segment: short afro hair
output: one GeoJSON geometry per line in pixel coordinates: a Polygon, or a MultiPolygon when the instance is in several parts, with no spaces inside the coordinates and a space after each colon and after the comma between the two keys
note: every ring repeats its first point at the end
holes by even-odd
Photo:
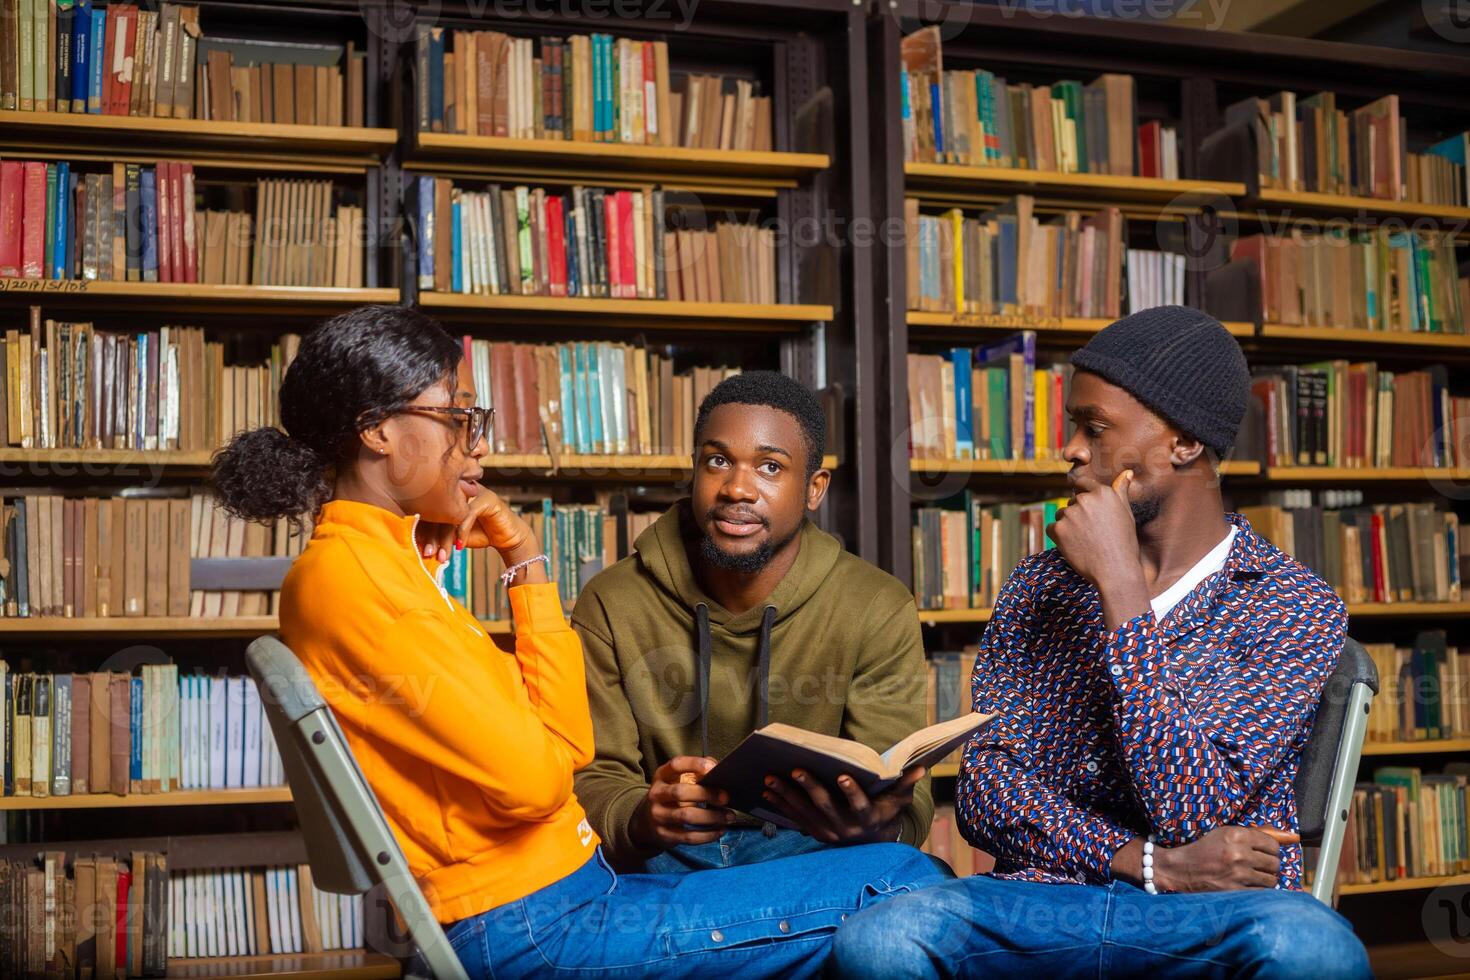
{"type": "Polygon", "coordinates": [[[816,395],[803,384],[779,372],[759,370],[740,373],[723,380],[712,389],[699,405],[694,428],[694,442],[697,447],[701,442],[701,435],[711,413],[715,408],[725,405],[746,405],[770,407],[786,413],[797,421],[803,433],[807,455],[805,476],[808,480],[820,467],[826,436],[826,419],[816,395]]]}

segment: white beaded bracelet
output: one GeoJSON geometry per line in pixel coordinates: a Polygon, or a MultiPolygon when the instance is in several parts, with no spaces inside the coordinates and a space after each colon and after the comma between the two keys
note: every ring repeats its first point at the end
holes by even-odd
{"type": "Polygon", "coordinates": [[[1158,891],[1154,881],[1154,858],[1155,836],[1151,832],[1145,840],[1142,861],[1142,870],[1143,888],[1149,895],[1159,895],[1158,891]]]}

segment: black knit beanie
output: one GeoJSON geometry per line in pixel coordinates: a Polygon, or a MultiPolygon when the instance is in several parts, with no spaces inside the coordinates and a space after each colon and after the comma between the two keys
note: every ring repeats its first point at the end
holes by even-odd
{"type": "Polygon", "coordinates": [[[1089,371],[1126,390],[1146,406],[1185,433],[1223,456],[1227,455],[1247,410],[1251,379],[1244,354],[1235,338],[1215,319],[1202,311],[1182,306],[1160,306],[1135,313],[1111,323],[1071,356],[1070,363],[1077,369],[1089,371]]]}

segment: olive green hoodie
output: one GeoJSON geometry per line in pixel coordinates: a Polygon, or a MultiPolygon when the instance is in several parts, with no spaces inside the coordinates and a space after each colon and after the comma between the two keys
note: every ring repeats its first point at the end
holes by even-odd
{"type": "MultiPolygon", "coordinates": [[[[912,595],[897,579],[842,549],[837,540],[807,521],[795,565],[762,605],[735,616],[702,592],[689,563],[685,535],[697,534],[687,516],[687,500],[677,504],[635,540],[636,553],[598,574],[581,593],[571,619],[584,644],[596,758],[576,776],[576,792],[612,860],[627,866],[649,857],[630,838],[630,822],[657,768],[677,755],[723,757],[767,719],[857,740],[881,752],[925,723],[926,670],[919,624],[912,595]]],[[[903,817],[901,840],[917,845],[927,836],[933,807],[927,778],[917,786],[912,804],[903,817]]]]}

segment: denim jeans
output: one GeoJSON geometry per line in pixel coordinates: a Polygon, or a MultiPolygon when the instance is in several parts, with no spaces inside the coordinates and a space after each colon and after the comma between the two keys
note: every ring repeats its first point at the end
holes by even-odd
{"type": "Polygon", "coordinates": [[[850,915],[897,895],[944,880],[933,864],[919,851],[902,844],[872,844],[799,855],[756,865],[670,875],[615,874],[599,851],[581,869],[527,897],[453,924],[445,932],[470,977],[514,978],[550,976],[747,978],[816,976],[824,969],[837,927],[850,915]]]}
{"type": "Polygon", "coordinates": [[[853,917],[842,927],[834,944],[833,971],[844,978],[1019,977],[1231,977],[1341,980],[1371,977],[1366,952],[1344,918],[1303,891],[1257,890],[1152,896],[1130,884],[1117,882],[1104,886],[1035,883],[974,876],[901,897],[853,917]]]}
{"type": "Polygon", "coordinates": [[[643,870],[653,874],[676,874],[757,864],[772,860],[824,850],[830,846],[797,831],[783,829],[767,823],[764,827],[737,827],[725,831],[718,840],[706,844],[681,846],[662,852],[645,862],[643,870]]]}

